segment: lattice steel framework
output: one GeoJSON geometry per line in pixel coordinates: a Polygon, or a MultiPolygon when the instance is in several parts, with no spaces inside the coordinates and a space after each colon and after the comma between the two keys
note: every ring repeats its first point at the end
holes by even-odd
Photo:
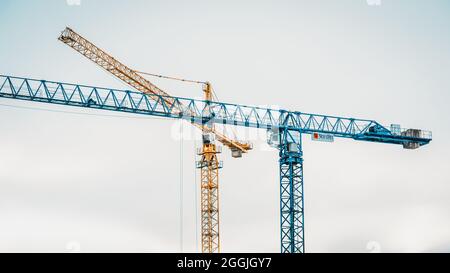
{"type": "Polygon", "coordinates": [[[303,180],[303,158],[301,134],[297,131],[282,130],[280,133],[279,159],[280,169],[280,216],[281,238],[281,253],[305,253],[304,234],[304,215],[303,180]]]}
{"type": "Polygon", "coordinates": [[[271,129],[275,128],[284,129],[301,130],[303,134],[323,133],[343,138],[348,138],[360,141],[364,141],[402,145],[406,143],[417,142],[422,146],[428,144],[432,139],[432,133],[428,131],[421,131],[420,135],[414,136],[403,134],[408,131],[404,129],[398,133],[391,132],[388,128],[373,120],[350,118],[315,114],[234,104],[220,102],[199,100],[179,97],[169,97],[175,101],[172,105],[167,104],[164,96],[158,96],[154,99],[150,99],[148,94],[130,91],[42,80],[0,75],[0,97],[39,102],[121,112],[155,116],[186,120],[192,123],[203,124],[212,123],[266,129],[271,129]],[[175,105],[186,105],[185,111],[181,113],[175,105]],[[207,107],[212,114],[208,117],[203,114],[207,107]],[[378,130],[370,130],[374,127],[378,130]]]}
{"type": "MultiPolygon", "coordinates": [[[[204,126],[206,124],[225,124],[248,127],[280,130],[280,186],[281,238],[282,252],[303,252],[305,248],[304,239],[303,160],[301,135],[317,133],[329,134],[335,137],[348,138],[361,141],[402,145],[406,148],[423,146],[429,144],[432,140],[432,132],[417,130],[413,131],[402,129],[398,131],[393,131],[373,120],[369,120],[322,115],[233,104],[176,97],[153,95],[151,99],[148,94],[112,89],[0,75],[0,97],[12,99],[96,109],[180,119],[204,126]],[[175,105],[186,105],[182,113],[175,105]]],[[[218,186],[217,173],[221,166],[217,158],[217,146],[208,154],[213,157],[199,162],[204,179],[205,197],[214,200],[211,204],[218,202],[218,186]],[[204,162],[216,162],[211,164],[204,162]]],[[[214,223],[218,218],[218,206],[212,205],[201,209],[209,219],[205,234],[209,227],[217,227],[214,223]]],[[[219,249],[220,245],[210,240],[208,250],[219,249]]],[[[216,238],[214,232],[210,232],[211,238],[216,238]]]]}
{"type": "Polygon", "coordinates": [[[201,177],[201,228],[202,250],[203,253],[220,253],[220,237],[219,214],[219,171],[222,167],[222,162],[219,161],[217,155],[220,151],[215,144],[210,143],[208,144],[204,144],[199,154],[201,155],[201,160],[197,163],[197,167],[200,169],[201,177]]]}
{"type": "MultiPolygon", "coordinates": [[[[62,33],[58,39],[72,48],[87,58],[101,67],[137,90],[147,94],[151,97],[152,95],[169,96],[169,94],[168,94],[134,71],[83,37],[70,28],[66,28],[62,33]]],[[[168,96],[166,102],[170,105],[174,103],[168,96]]]]}
{"type": "MultiPolygon", "coordinates": [[[[137,72],[116,59],[70,28],[66,28],[61,34],[58,39],[59,40],[99,66],[116,77],[137,90],[148,95],[148,98],[157,101],[162,100],[165,105],[171,108],[172,112],[180,114],[185,113],[190,111],[190,109],[184,105],[182,101],[176,100],[167,93],[142,76],[137,72]]],[[[231,149],[237,149],[246,154],[251,149],[251,145],[248,143],[236,141],[224,135],[219,132],[206,127],[202,127],[199,123],[194,125],[203,131],[209,131],[215,134],[218,141],[219,141],[231,149]]]]}

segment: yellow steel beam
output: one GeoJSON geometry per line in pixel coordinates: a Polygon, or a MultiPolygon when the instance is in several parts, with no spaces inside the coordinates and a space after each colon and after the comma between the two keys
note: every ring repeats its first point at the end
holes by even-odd
{"type": "Polygon", "coordinates": [[[221,166],[217,156],[218,152],[217,148],[215,144],[209,143],[211,144],[204,144],[201,153],[200,152],[201,159],[198,166],[201,172],[201,229],[202,251],[204,253],[220,253],[220,242],[219,209],[219,170],[221,166]]]}

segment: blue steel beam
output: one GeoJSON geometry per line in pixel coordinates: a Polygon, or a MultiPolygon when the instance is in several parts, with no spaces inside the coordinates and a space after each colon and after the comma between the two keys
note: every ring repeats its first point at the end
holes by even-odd
{"type": "Polygon", "coordinates": [[[423,131],[413,136],[406,134],[406,130],[395,133],[373,120],[359,119],[306,113],[225,103],[212,101],[196,100],[188,98],[151,95],[137,92],[41,80],[0,75],[0,97],[7,98],[89,108],[139,114],[179,119],[185,119],[193,123],[214,123],[257,128],[285,130],[299,130],[304,134],[321,133],[343,138],[350,138],[355,140],[397,144],[417,143],[421,146],[428,144],[432,139],[431,132],[423,131]],[[167,101],[174,102],[170,106],[167,101]],[[203,113],[211,113],[207,115],[203,113]]]}
{"type": "Polygon", "coordinates": [[[279,157],[280,175],[280,214],[281,248],[281,253],[305,253],[304,218],[303,169],[303,157],[301,131],[283,130],[280,133],[279,157]]]}

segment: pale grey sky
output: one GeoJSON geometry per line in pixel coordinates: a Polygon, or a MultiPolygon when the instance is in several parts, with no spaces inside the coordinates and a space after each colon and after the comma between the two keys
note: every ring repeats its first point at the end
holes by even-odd
{"type": "MultiPolygon", "coordinates": [[[[242,104],[276,106],[299,111],[373,119],[385,124],[398,123],[402,126],[432,130],[435,136],[432,144],[416,151],[408,151],[396,146],[339,140],[332,144],[304,141],[305,168],[306,250],[310,252],[369,252],[374,249],[389,252],[450,251],[450,177],[448,170],[450,142],[449,110],[450,64],[450,5],[448,1],[382,0],[379,6],[368,5],[366,0],[278,1],[159,1],[82,0],[79,6],[68,5],[65,0],[31,1],[8,0],[0,2],[0,74],[120,88],[128,88],[57,40],[60,31],[69,26],[135,69],[201,80],[211,81],[222,101],[242,104]]],[[[177,121],[148,118],[98,116],[107,113],[0,99],[0,151],[0,251],[87,251],[121,251],[180,252],[179,196],[181,175],[184,188],[183,251],[196,252],[196,192],[195,148],[201,142],[191,140],[190,127],[184,126],[185,139],[181,144],[177,137],[177,121]],[[75,112],[80,115],[29,109],[23,107],[75,112]],[[180,174],[180,154],[184,170],[180,174]]],[[[245,131],[255,145],[255,150],[241,159],[233,159],[225,148],[222,157],[225,166],[221,174],[221,231],[223,252],[279,252],[279,190],[277,152],[268,148],[264,141],[265,132],[245,131]]],[[[173,95],[198,98],[202,95],[200,87],[163,81],[154,82],[173,95]]]]}

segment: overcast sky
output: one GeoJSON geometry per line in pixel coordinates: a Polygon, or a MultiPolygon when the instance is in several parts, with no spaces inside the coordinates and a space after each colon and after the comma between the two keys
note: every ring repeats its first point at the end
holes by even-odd
{"type": "MultiPolygon", "coordinates": [[[[56,39],[67,25],[134,69],[212,82],[221,101],[253,105],[262,105],[306,112],[372,119],[387,125],[395,123],[407,128],[433,130],[434,139],[431,145],[412,151],[396,146],[337,139],[334,143],[317,143],[304,136],[305,178],[306,251],[311,252],[450,252],[450,176],[448,171],[450,146],[450,93],[450,3],[446,0],[393,0],[369,1],[363,0],[259,1],[157,1],[81,0],[78,6],[76,0],[1,0],[0,5],[0,74],[119,88],[129,88],[56,39]]],[[[0,99],[0,251],[64,252],[69,251],[98,252],[179,252],[181,247],[180,233],[183,229],[183,252],[199,251],[198,175],[195,167],[195,148],[200,146],[199,135],[186,123],[183,128],[184,141],[179,140],[180,125],[176,121],[0,99]],[[180,184],[183,188],[183,223],[180,223],[180,184]]],[[[220,175],[222,252],[279,252],[279,181],[277,152],[265,145],[265,131],[239,131],[254,143],[256,149],[241,159],[233,159],[226,148],[221,156],[225,166],[220,175]]],[[[202,94],[200,86],[155,80],[156,84],[173,95],[200,98],[202,94]]]]}

